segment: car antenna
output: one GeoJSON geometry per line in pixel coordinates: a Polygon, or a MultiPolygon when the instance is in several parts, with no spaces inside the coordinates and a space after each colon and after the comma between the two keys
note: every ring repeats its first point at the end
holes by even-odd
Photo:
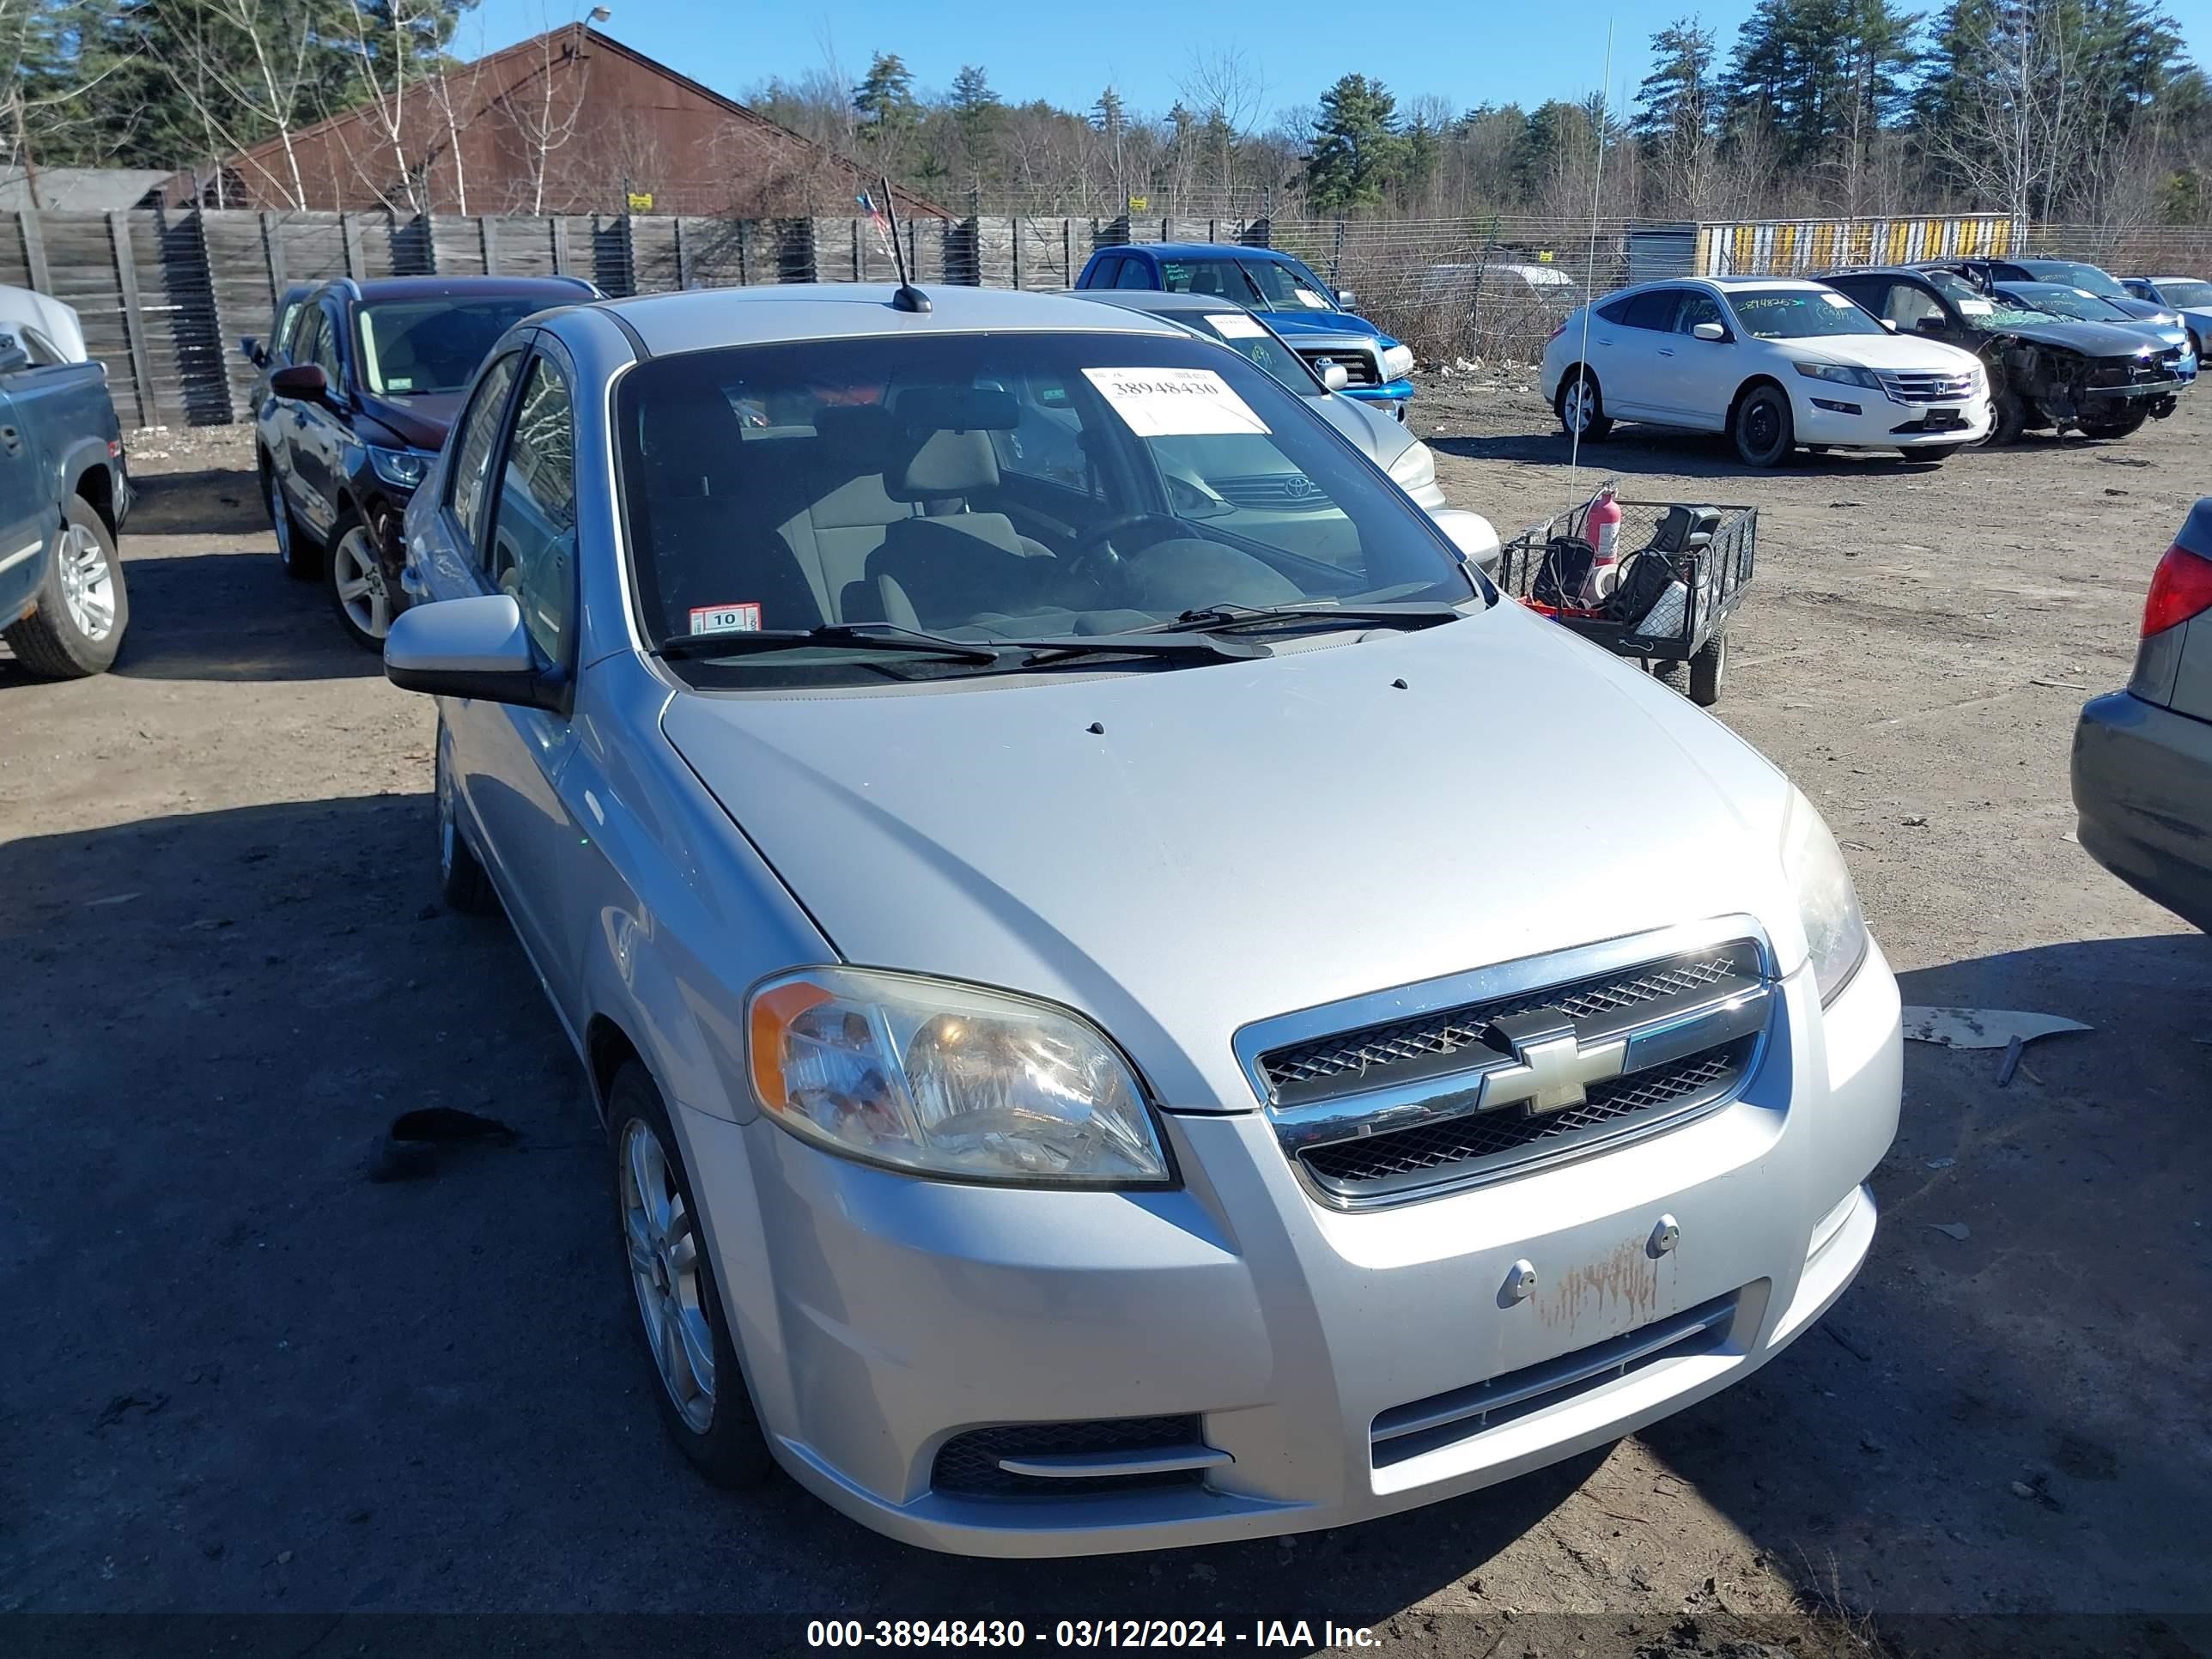
{"type": "Polygon", "coordinates": [[[1613,25],[1609,19],[1603,78],[1599,96],[1595,137],[1596,150],[1581,342],[1576,372],[1579,381],[1579,418],[1570,434],[1571,445],[1568,477],[1568,513],[1573,512],[1583,427],[1588,423],[1589,399],[1589,343],[1592,313],[1595,306],[1595,275],[1607,131],[1610,118],[1610,73],[1613,52],[1613,25]]]}
{"type": "Polygon", "coordinates": [[[894,308],[915,313],[929,313],[933,308],[929,296],[910,281],[902,243],[898,234],[895,199],[886,174],[878,176],[884,195],[884,210],[887,217],[889,239],[899,279],[899,286],[890,302],[894,308]]]}

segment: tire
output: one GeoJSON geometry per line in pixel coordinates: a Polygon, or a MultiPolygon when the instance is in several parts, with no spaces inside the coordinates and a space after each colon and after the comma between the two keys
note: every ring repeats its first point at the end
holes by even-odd
{"type": "Polygon", "coordinates": [[[638,1310],[635,1330],[655,1373],[654,1392],[665,1430],[690,1460],[712,1484],[730,1488],[756,1484],[774,1467],[731,1341],[709,1251],[696,1224],[697,1207],[665,1104],[643,1066],[633,1060],[618,1068],[608,1092],[608,1120],[613,1158],[616,1221],[638,1310]]]}
{"type": "Polygon", "coordinates": [[[2115,422],[2081,422],[2080,429],[2085,437],[2100,440],[2118,440],[2130,436],[2145,424],[2148,417],[2147,413],[2137,413],[2115,422]]]}
{"type": "Polygon", "coordinates": [[[286,574],[295,580],[311,581],[321,574],[324,560],[320,550],[283,501],[273,467],[264,453],[259,463],[264,503],[274,532],[279,563],[286,574]]]}
{"type": "Polygon", "coordinates": [[[374,540],[367,526],[350,514],[342,517],[335,526],[327,562],[326,585],[333,611],[349,638],[364,649],[380,653],[392,617],[398,612],[380,564],[374,540]]]}
{"type": "Polygon", "coordinates": [[[2008,446],[2019,441],[2027,426],[2028,413],[2026,403],[2008,390],[1999,394],[1994,401],[1991,428],[1984,443],[1992,447],[2008,446]]]}
{"type": "Polygon", "coordinates": [[[488,875],[461,831],[450,760],[450,735],[441,716],[437,731],[434,767],[434,795],[438,841],[440,893],[447,908],[466,915],[489,915],[497,913],[501,905],[488,875]]]}
{"type": "Polygon", "coordinates": [[[1789,460],[1794,444],[1794,420],[1787,392],[1770,383],[1754,385],[1739,398],[1730,421],[1729,434],[1740,459],[1747,465],[1763,470],[1777,469],[1789,460]]]}
{"type": "Polygon", "coordinates": [[[1901,452],[1906,460],[1934,465],[1947,462],[1967,446],[1961,444],[1919,447],[1901,452]]]}
{"type": "Polygon", "coordinates": [[[1690,660],[1686,696],[1695,705],[1710,708],[1718,701],[1725,679],[1728,658],[1727,635],[1723,633],[1716,634],[1690,660]]]}
{"type": "Polygon", "coordinates": [[[106,672],[114,663],[129,623],[128,599],[116,545],[104,521],[88,502],[73,495],[64,503],[61,524],[47,552],[46,572],[33,596],[34,611],[4,630],[4,637],[24,668],[33,675],[52,679],[81,678],[106,672]]]}
{"type": "Polygon", "coordinates": [[[1602,397],[1596,379],[1585,369],[1578,367],[1563,380],[1554,400],[1555,413],[1571,442],[1575,436],[1576,419],[1568,413],[1570,394],[1579,390],[1587,397],[1589,413],[1583,421],[1581,436],[1584,441],[1601,442],[1610,434],[1614,422],[1604,414],[1602,397]]]}

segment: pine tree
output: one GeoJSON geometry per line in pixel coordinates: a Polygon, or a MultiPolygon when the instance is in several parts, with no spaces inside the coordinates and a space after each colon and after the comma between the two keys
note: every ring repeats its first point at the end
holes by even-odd
{"type": "Polygon", "coordinates": [[[1381,202],[1385,190],[1401,173],[1407,156],[1407,141],[1395,125],[1395,100],[1381,82],[1356,73],[1343,76],[1322,97],[1306,168],[1309,203],[1317,211],[1334,212],[1381,202]]]}
{"type": "Polygon", "coordinates": [[[1650,42],[1656,64],[1638,89],[1632,129],[1649,144],[1676,143],[1704,137],[1713,123],[1718,89],[1715,71],[1717,60],[1717,36],[1694,16],[1679,20],[1652,35],[1650,42]]]}
{"type": "Polygon", "coordinates": [[[1006,112],[1003,103],[990,86],[983,67],[964,64],[955,77],[947,100],[971,170],[979,173],[991,170],[997,132],[1006,112]]]}

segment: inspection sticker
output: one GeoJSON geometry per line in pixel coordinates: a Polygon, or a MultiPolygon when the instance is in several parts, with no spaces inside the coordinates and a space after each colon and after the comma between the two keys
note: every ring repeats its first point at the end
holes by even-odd
{"type": "Polygon", "coordinates": [[[728,632],[757,632],[762,629],[762,607],[757,602],[692,608],[689,611],[690,632],[694,635],[728,632]]]}
{"type": "Polygon", "coordinates": [[[1178,368],[1085,368],[1082,371],[1135,434],[1147,438],[1222,434],[1269,434],[1270,428],[1212,369],[1178,368]]]}
{"type": "Polygon", "coordinates": [[[1205,319],[1224,338],[1264,337],[1266,331],[1255,319],[1242,313],[1219,314],[1207,313],[1205,319]]]}
{"type": "Polygon", "coordinates": [[[1825,292],[1820,296],[1826,304],[1836,308],[1852,308],[1856,302],[1843,294],[1833,292],[1825,292]]]}

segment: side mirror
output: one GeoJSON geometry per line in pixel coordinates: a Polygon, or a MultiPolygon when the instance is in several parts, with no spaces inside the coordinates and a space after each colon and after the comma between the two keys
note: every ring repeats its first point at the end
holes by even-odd
{"type": "Polygon", "coordinates": [[[1467,510],[1446,507],[1428,509],[1431,520],[1450,541],[1462,560],[1480,569],[1486,578],[1496,579],[1500,560],[1500,540],[1493,526],[1485,517],[1467,510]]]}
{"type": "Polygon", "coordinates": [[[394,618],[384,645],[386,677],[399,689],[431,695],[565,710],[568,700],[568,678],[540,666],[515,599],[505,593],[416,604],[394,618]]]}
{"type": "Polygon", "coordinates": [[[1721,323],[1707,321],[1694,324],[1692,331],[1693,337],[1700,340],[1713,343],[1718,343],[1727,339],[1727,331],[1721,323]]]}
{"type": "Polygon", "coordinates": [[[31,366],[31,358],[18,341],[9,337],[0,337],[0,373],[12,372],[31,366]]]}
{"type": "Polygon", "coordinates": [[[1348,310],[1357,303],[1357,294],[1351,289],[1338,289],[1335,295],[1336,300],[1340,307],[1348,310]]]}
{"type": "Polygon", "coordinates": [[[1947,331],[1946,319],[1939,315],[1931,314],[1921,317],[1914,325],[1915,332],[1924,335],[1940,336],[1947,331]]]}
{"type": "Polygon", "coordinates": [[[1332,362],[1325,365],[1321,371],[1322,381],[1331,392],[1344,391],[1350,383],[1349,373],[1343,364],[1332,362]]]}
{"type": "Polygon", "coordinates": [[[317,363],[289,365],[276,371],[270,377],[270,390],[277,397],[316,402],[328,396],[329,386],[324,371],[317,363]]]}
{"type": "Polygon", "coordinates": [[[241,355],[257,368],[264,367],[268,360],[267,354],[261,347],[256,337],[240,337],[239,348],[241,355]]]}
{"type": "Polygon", "coordinates": [[[1880,320],[1884,330],[1889,333],[1894,335],[1899,331],[1898,323],[1895,319],[1884,318],[1880,320]]]}

